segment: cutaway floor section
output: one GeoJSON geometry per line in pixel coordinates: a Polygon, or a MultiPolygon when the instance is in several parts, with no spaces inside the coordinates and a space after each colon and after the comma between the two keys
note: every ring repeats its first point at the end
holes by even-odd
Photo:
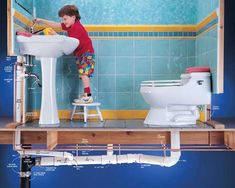
{"type": "Polygon", "coordinates": [[[147,129],[151,128],[162,129],[166,129],[177,128],[182,129],[186,128],[195,129],[211,129],[212,127],[206,124],[199,122],[195,125],[174,126],[152,126],[145,124],[144,125],[144,120],[106,120],[102,122],[93,120],[91,120],[86,123],[83,122],[78,120],[68,121],[63,120],[57,125],[41,125],[37,122],[39,121],[29,122],[18,127],[19,128],[26,129],[55,128],[62,128],[60,129],[69,128],[87,129],[91,128],[112,129],[112,128],[127,129],[147,129]]]}

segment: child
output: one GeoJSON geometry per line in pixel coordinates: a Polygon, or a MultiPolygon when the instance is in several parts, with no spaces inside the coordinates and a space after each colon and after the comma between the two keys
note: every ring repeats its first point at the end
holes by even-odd
{"type": "Polygon", "coordinates": [[[90,78],[94,72],[95,58],[92,42],[87,33],[87,32],[83,26],[80,22],[81,18],[77,7],[73,5],[66,5],[59,10],[58,14],[61,19],[62,19],[62,23],[59,23],[52,21],[39,18],[34,19],[34,22],[38,22],[46,24],[52,27],[59,27],[68,32],[68,36],[71,37],[77,38],[80,42],[78,47],[77,48],[74,52],[74,54],[77,58],[76,64],[77,64],[80,79],[82,79],[84,90],[84,95],[78,99],[74,99],[74,102],[79,103],[92,103],[93,99],[91,95],[90,86],[90,78]]]}

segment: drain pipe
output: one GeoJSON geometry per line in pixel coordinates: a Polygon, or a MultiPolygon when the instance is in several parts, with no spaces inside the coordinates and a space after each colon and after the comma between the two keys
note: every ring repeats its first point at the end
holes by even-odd
{"type": "Polygon", "coordinates": [[[100,164],[102,165],[113,164],[136,163],[145,164],[158,165],[166,167],[170,167],[176,164],[179,160],[181,155],[180,148],[180,135],[179,131],[171,131],[171,149],[170,156],[155,156],[140,154],[136,154],[116,155],[112,155],[90,156],[77,156],[72,160],[68,160],[64,158],[60,157],[47,157],[37,158],[35,166],[51,166],[72,165],[96,165],[100,164]]]}
{"type": "Polygon", "coordinates": [[[14,122],[21,123],[22,121],[22,96],[23,98],[22,89],[22,82],[23,80],[21,75],[23,74],[24,70],[23,65],[25,60],[23,56],[17,56],[17,61],[15,65],[14,66],[14,122]]]}

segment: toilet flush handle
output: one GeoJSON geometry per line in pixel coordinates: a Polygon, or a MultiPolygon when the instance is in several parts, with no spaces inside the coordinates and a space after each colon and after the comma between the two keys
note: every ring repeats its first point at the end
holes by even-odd
{"type": "Polygon", "coordinates": [[[201,80],[199,80],[197,81],[198,85],[203,85],[201,84],[205,81],[201,80]]]}

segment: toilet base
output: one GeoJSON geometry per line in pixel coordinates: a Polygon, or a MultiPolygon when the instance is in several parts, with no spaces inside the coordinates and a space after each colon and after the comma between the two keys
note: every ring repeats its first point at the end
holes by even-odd
{"type": "Polygon", "coordinates": [[[152,127],[169,126],[176,126],[195,125],[196,123],[196,121],[199,117],[199,112],[196,106],[169,106],[171,107],[161,108],[151,108],[144,122],[144,124],[147,124],[152,127]]]}

